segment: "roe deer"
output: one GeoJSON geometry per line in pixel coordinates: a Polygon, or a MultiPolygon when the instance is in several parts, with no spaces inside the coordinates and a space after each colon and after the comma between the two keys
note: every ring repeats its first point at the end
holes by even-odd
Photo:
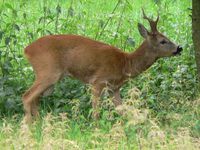
{"type": "Polygon", "coordinates": [[[159,14],[155,22],[147,17],[143,9],[143,18],[149,22],[152,31],[148,31],[142,24],[138,23],[138,29],[140,34],[144,39],[143,43],[132,53],[126,53],[119,49],[113,46],[78,35],[49,35],[41,38],[26,47],[24,53],[31,64],[35,73],[35,80],[32,86],[23,96],[23,103],[25,111],[25,118],[27,122],[31,121],[33,116],[38,116],[38,108],[39,97],[61,78],[65,76],[72,76],[92,86],[91,92],[93,96],[92,99],[93,115],[94,119],[99,117],[98,106],[102,90],[106,85],[112,92],[114,106],[117,106],[121,104],[121,100],[119,90],[123,83],[131,77],[134,77],[140,74],[147,69],[159,58],[173,56],[179,54],[182,50],[182,48],[171,41],[157,30],[157,24],[159,20],[159,14]]]}

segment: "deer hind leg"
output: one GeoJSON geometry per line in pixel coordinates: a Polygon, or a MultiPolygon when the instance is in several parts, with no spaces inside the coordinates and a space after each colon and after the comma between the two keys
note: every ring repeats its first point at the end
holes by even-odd
{"type": "Polygon", "coordinates": [[[30,89],[27,90],[24,94],[22,98],[23,103],[25,112],[25,121],[29,123],[30,123],[32,119],[31,108],[32,106],[31,105],[32,99],[35,99],[33,98],[37,99],[37,97],[34,97],[35,90],[36,92],[39,86],[39,83],[37,83],[37,80],[36,80],[30,89]]]}
{"type": "Polygon", "coordinates": [[[23,96],[23,101],[25,113],[25,118],[27,123],[30,123],[32,120],[32,115],[37,116],[39,114],[37,109],[39,101],[39,98],[45,90],[46,90],[52,85],[58,81],[61,75],[60,73],[54,74],[56,73],[49,73],[50,76],[48,77],[36,78],[36,79],[33,85],[23,96]]]}
{"type": "Polygon", "coordinates": [[[38,108],[39,102],[39,97],[37,98],[36,99],[32,101],[31,106],[31,116],[32,114],[34,118],[38,118],[39,116],[38,108]]]}
{"type": "Polygon", "coordinates": [[[53,93],[54,89],[54,85],[52,85],[47,89],[46,89],[42,95],[43,96],[45,97],[51,95],[53,93]]]}
{"type": "MultiPolygon", "coordinates": [[[[31,112],[34,117],[37,118],[39,117],[38,109],[39,101],[39,97],[37,98],[33,101],[32,102],[31,112]]],[[[51,85],[42,93],[42,96],[46,97],[47,96],[51,95],[53,93],[54,87],[55,86],[51,85]]]]}

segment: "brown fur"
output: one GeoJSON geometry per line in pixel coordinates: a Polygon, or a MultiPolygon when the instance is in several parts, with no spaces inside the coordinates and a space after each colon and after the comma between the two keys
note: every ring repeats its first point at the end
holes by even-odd
{"type": "Polygon", "coordinates": [[[172,44],[171,48],[166,52],[159,48],[158,44],[163,38],[169,40],[157,31],[155,34],[147,34],[146,29],[140,26],[139,30],[142,36],[145,37],[145,40],[138,49],[131,53],[126,53],[117,48],[104,43],[93,40],[82,36],[74,35],[51,35],[43,37],[34,42],[25,48],[25,54],[32,66],[34,70],[36,78],[33,86],[23,95],[23,102],[27,121],[31,121],[32,115],[37,117],[38,113],[37,107],[39,100],[39,96],[43,94],[46,90],[54,84],[60,79],[65,76],[72,76],[84,82],[92,85],[92,94],[93,96],[92,105],[94,109],[93,117],[98,118],[98,108],[100,96],[103,88],[107,86],[113,93],[114,98],[113,101],[116,107],[121,104],[119,89],[128,78],[136,76],[151,66],[158,58],[166,56],[172,56],[178,47],[172,44]]]}

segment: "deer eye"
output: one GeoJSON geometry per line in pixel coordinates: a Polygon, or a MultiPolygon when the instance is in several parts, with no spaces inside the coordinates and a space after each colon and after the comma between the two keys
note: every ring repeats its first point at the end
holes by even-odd
{"type": "Polygon", "coordinates": [[[164,40],[163,40],[159,43],[162,44],[166,44],[168,42],[164,40]]]}

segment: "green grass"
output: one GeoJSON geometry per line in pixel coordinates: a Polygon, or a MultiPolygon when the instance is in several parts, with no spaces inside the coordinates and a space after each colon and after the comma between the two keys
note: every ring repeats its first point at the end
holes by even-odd
{"type": "MultiPolygon", "coordinates": [[[[6,118],[1,121],[0,138],[0,148],[7,149],[132,149],[175,149],[199,149],[200,144],[199,140],[199,136],[191,133],[191,127],[195,122],[191,117],[200,110],[199,100],[195,101],[195,104],[191,104],[190,107],[193,107],[193,110],[188,111],[183,114],[171,114],[166,118],[173,123],[164,126],[160,125],[160,122],[150,114],[150,110],[137,108],[140,101],[135,99],[132,104],[128,103],[123,104],[119,109],[123,110],[124,112],[122,116],[117,118],[115,117],[113,121],[103,118],[97,121],[72,118],[68,118],[66,113],[61,113],[58,115],[47,114],[38,120],[31,126],[27,126],[22,119],[22,117],[17,115],[10,118],[6,118]]],[[[196,122],[196,127],[199,128],[199,123],[196,122]]],[[[108,113],[114,113],[112,111],[108,113]]]]}
{"type": "Polygon", "coordinates": [[[0,115],[2,119],[0,122],[0,149],[132,149],[199,149],[200,145],[200,114],[199,89],[196,74],[196,68],[194,56],[194,50],[192,41],[191,20],[190,14],[191,2],[187,0],[126,0],[122,1],[112,0],[108,1],[104,0],[73,0],[68,1],[64,0],[55,1],[51,0],[42,1],[36,0],[28,1],[22,0],[16,1],[8,0],[0,1],[0,97],[0,115]],[[54,93],[50,96],[42,98],[40,110],[41,116],[39,120],[31,127],[26,126],[23,122],[23,111],[21,99],[21,95],[32,83],[34,79],[33,71],[27,61],[23,56],[23,49],[30,43],[43,35],[52,34],[66,34],[70,33],[82,35],[113,45],[122,49],[127,52],[133,51],[139,46],[143,39],[140,36],[137,27],[138,22],[142,23],[149,29],[148,23],[142,17],[141,8],[143,7],[149,16],[157,17],[157,10],[160,15],[159,30],[175,42],[183,46],[184,50],[181,56],[159,60],[147,71],[135,79],[130,79],[130,81],[122,87],[121,92],[123,99],[123,106],[119,108],[124,112],[122,116],[119,116],[114,109],[110,99],[104,94],[100,120],[96,122],[91,117],[90,93],[88,87],[78,81],[67,78],[58,83],[55,87],[54,93]]]}

